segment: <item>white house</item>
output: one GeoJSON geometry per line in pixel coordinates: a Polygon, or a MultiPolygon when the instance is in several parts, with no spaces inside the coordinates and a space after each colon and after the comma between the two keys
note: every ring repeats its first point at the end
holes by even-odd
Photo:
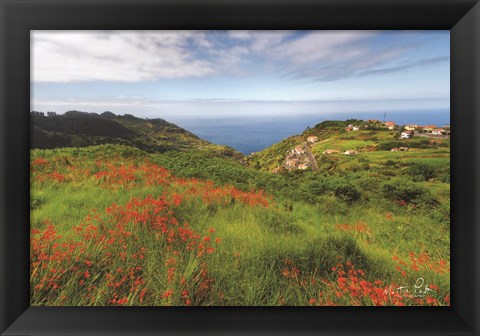
{"type": "Polygon", "coordinates": [[[312,143],[314,143],[318,141],[318,137],[316,136],[308,136],[307,138],[307,142],[312,143]]]}
{"type": "Polygon", "coordinates": [[[357,155],[358,152],[355,150],[347,150],[342,154],[347,155],[357,155]]]}
{"type": "Polygon", "coordinates": [[[359,126],[353,126],[352,129],[354,131],[358,131],[360,129],[359,126]]]}
{"type": "Polygon", "coordinates": [[[294,154],[305,154],[305,150],[303,146],[298,146],[296,147],[292,150],[293,155],[294,154]]]}

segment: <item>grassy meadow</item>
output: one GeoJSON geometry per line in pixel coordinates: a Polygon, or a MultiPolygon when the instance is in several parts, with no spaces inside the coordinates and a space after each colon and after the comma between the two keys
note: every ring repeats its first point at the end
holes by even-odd
{"type": "Polygon", "coordinates": [[[290,138],[242,161],[208,155],[203,151],[168,151],[164,153],[150,153],[131,146],[107,144],[81,148],[31,149],[31,304],[35,306],[143,305],[150,306],[288,306],[427,305],[442,306],[450,304],[450,201],[449,139],[433,142],[415,138],[403,142],[411,149],[406,152],[391,152],[389,147],[399,141],[396,131],[361,130],[357,134],[338,132],[332,127],[306,131],[304,135],[317,134],[320,140],[311,147],[319,166],[319,171],[292,171],[275,174],[270,171],[280,164],[287,150],[301,141],[302,136],[290,138]],[[367,149],[354,156],[321,154],[327,149],[367,149]]]}

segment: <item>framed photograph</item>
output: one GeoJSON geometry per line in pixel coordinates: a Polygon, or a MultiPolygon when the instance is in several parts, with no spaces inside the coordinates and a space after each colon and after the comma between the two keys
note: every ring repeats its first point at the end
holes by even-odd
{"type": "Polygon", "coordinates": [[[310,2],[160,1],[35,1],[5,1],[1,2],[1,112],[1,228],[2,232],[1,335],[48,334],[340,334],[373,333],[478,335],[479,312],[478,189],[479,185],[480,7],[477,1],[310,2]]]}

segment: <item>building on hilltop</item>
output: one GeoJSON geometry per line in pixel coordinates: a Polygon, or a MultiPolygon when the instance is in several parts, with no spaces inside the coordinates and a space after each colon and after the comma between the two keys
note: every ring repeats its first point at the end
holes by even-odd
{"type": "Polygon", "coordinates": [[[437,129],[433,129],[431,133],[433,135],[441,136],[442,135],[445,133],[445,130],[438,128],[437,129]]]}
{"type": "Polygon", "coordinates": [[[286,159],[284,163],[284,167],[289,170],[296,169],[298,166],[298,159],[286,159]]]}
{"type": "Polygon", "coordinates": [[[305,154],[305,150],[303,146],[297,146],[292,150],[292,154],[295,154],[300,155],[305,154]]]}
{"type": "Polygon", "coordinates": [[[307,162],[299,164],[297,168],[300,170],[305,170],[309,168],[310,168],[310,164],[307,162]]]}
{"type": "Polygon", "coordinates": [[[359,153],[355,150],[347,150],[342,154],[347,155],[356,155],[359,153]]]}
{"type": "Polygon", "coordinates": [[[428,125],[424,127],[423,130],[429,132],[434,131],[432,130],[439,128],[435,125],[428,125]]]}
{"type": "Polygon", "coordinates": [[[412,124],[410,125],[406,125],[405,124],[404,129],[408,131],[413,131],[417,129],[418,125],[412,124]]]}
{"type": "Polygon", "coordinates": [[[331,154],[340,153],[340,151],[338,150],[332,149],[328,149],[326,150],[322,153],[327,155],[331,154]]]}
{"type": "Polygon", "coordinates": [[[396,126],[395,122],[385,122],[384,125],[390,130],[394,130],[396,126]]]}

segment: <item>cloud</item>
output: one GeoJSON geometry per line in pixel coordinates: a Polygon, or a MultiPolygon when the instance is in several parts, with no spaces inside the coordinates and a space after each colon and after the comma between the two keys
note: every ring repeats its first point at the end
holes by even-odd
{"type": "Polygon", "coordinates": [[[378,32],[364,31],[321,31],[310,33],[293,40],[280,44],[273,49],[271,54],[283,59],[290,60],[291,64],[302,65],[323,62],[331,62],[341,60],[351,60],[364,55],[367,50],[360,42],[365,41],[379,33],[378,32]]]}
{"type": "Polygon", "coordinates": [[[312,79],[316,81],[333,81],[360,76],[381,75],[375,70],[379,67],[395,63],[405,57],[414,49],[419,47],[418,42],[413,42],[411,37],[405,40],[400,39],[406,37],[399,34],[397,39],[393,41],[381,42],[377,40],[385,32],[377,31],[312,31],[308,32],[280,31],[230,31],[228,34],[230,38],[240,41],[248,50],[245,56],[256,57],[257,62],[261,65],[261,70],[271,71],[291,79],[312,79]]]}
{"type": "Polygon", "coordinates": [[[392,73],[409,70],[409,69],[427,66],[449,61],[451,57],[447,56],[440,56],[442,57],[437,57],[425,59],[409,63],[404,65],[386,68],[376,69],[363,71],[358,73],[357,76],[364,76],[379,75],[392,73]]]}
{"type": "Polygon", "coordinates": [[[232,30],[228,32],[229,37],[233,39],[244,40],[248,40],[251,38],[251,34],[250,31],[242,30],[232,30]]]}
{"type": "Polygon", "coordinates": [[[318,81],[334,81],[357,76],[359,72],[363,72],[365,76],[375,74],[366,72],[387,64],[396,62],[406,56],[415,47],[414,43],[393,45],[390,43],[382,44],[375,40],[381,36],[381,32],[375,31],[321,31],[311,33],[289,42],[280,44],[271,50],[272,57],[285,63],[285,69],[284,76],[295,79],[309,78],[318,81]]]}
{"type": "MultiPolygon", "coordinates": [[[[116,81],[123,82],[132,82],[204,77],[213,75],[234,76],[255,76],[264,74],[291,79],[310,79],[316,81],[333,81],[353,77],[380,75],[415,67],[399,63],[416,47],[409,38],[402,40],[400,34],[390,37],[396,41],[378,40],[384,33],[376,31],[258,31],[237,30],[233,31],[33,31],[32,36],[32,82],[116,81]]],[[[422,65],[436,64],[426,62],[422,65]]]]}
{"type": "Polygon", "coordinates": [[[135,32],[63,31],[59,32],[41,31],[33,31],[32,36],[32,80],[36,82],[61,82],[84,81],[115,81],[130,82],[154,80],[163,78],[167,79],[204,76],[215,72],[214,68],[210,62],[197,58],[186,48],[188,39],[193,34],[189,32],[135,32]]]}

